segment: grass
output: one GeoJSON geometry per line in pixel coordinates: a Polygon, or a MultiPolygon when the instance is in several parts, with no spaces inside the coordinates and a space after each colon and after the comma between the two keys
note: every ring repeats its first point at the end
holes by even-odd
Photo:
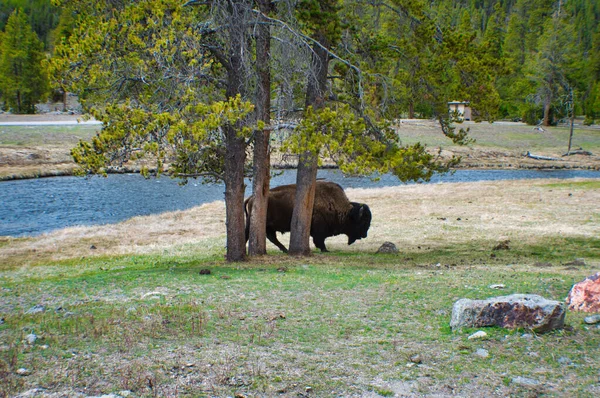
{"type": "Polygon", "coordinates": [[[600,357],[600,328],[583,324],[585,314],[568,312],[564,330],[538,335],[525,330],[485,329],[489,336],[483,340],[468,340],[475,329],[452,331],[449,327],[452,305],[458,298],[484,298],[515,293],[533,293],[562,302],[573,284],[598,270],[600,263],[598,193],[596,180],[543,180],[409,186],[371,190],[348,190],[349,197],[370,204],[375,218],[368,238],[348,247],[342,237],[327,240],[331,253],[316,253],[310,258],[292,258],[271,249],[268,256],[232,265],[223,261],[223,207],[220,201],[187,211],[134,219],[112,226],[73,228],[38,237],[0,240],[0,363],[0,397],[40,387],[64,395],[99,395],[128,390],[136,396],[375,396],[594,396],[600,394],[600,379],[596,358],[600,357]],[[373,254],[385,239],[393,242],[401,249],[398,255],[373,254]],[[509,240],[509,250],[492,250],[501,241],[509,240]],[[23,342],[30,332],[39,336],[34,345],[23,342]],[[38,304],[46,310],[33,314],[26,313],[38,304]],[[20,367],[30,370],[28,377],[15,374],[20,367]],[[489,357],[476,356],[477,349],[486,349],[489,357]],[[586,265],[570,265],[576,258],[583,258],[586,265]],[[506,285],[502,290],[489,288],[496,283],[506,285]]]}
{"type": "Polygon", "coordinates": [[[11,146],[34,146],[59,145],[71,148],[76,145],[80,139],[89,140],[101,129],[99,125],[82,124],[80,125],[56,125],[34,126],[20,125],[10,126],[0,126],[0,145],[11,146]]]}
{"type": "Polygon", "coordinates": [[[521,265],[473,264],[441,252],[431,252],[430,256],[444,263],[456,261],[462,265],[440,267],[419,262],[412,264],[401,256],[345,255],[317,255],[310,259],[295,260],[273,252],[269,260],[230,265],[213,256],[198,256],[177,263],[159,256],[131,256],[54,264],[54,273],[43,278],[32,274],[3,284],[3,308],[6,323],[0,327],[0,336],[8,349],[1,352],[5,367],[13,370],[23,366],[34,371],[28,378],[9,376],[17,391],[39,385],[81,389],[93,394],[130,390],[137,395],[197,395],[223,396],[238,393],[263,395],[298,394],[308,386],[319,396],[393,392],[411,381],[414,395],[444,392],[447,386],[475,397],[481,392],[518,393],[523,387],[503,383],[503,378],[528,377],[541,381],[543,392],[572,395],[584,394],[597,385],[598,330],[584,328],[581,314],[568,314],[566,331],[528,337],[524,331],[488,330],[489,339],[475,342],[466,339],[473,330],[450,332],[448,324],[453,302],[460,297],[481,298],[499,294],[487,286],[501,282],[507,286],[503,293],[535,293],[562,301],[572,284],[591,272],[589,268],[566,271],[559,267],[539,269],[521,265]],[[47,311],[32,315],[23,315],[30,307],[43,302],[47,311]],[[41,338],[32,346],[22,344],[24,335],[33,332],[41,338]],[[490,358],[481,359],[473,355],[478,347],[490,351],[490,358]],[[409,358],[419,353],[423,363],[412,366],[409,358]],[[575,366],[560,365],[557,360],[566,356],[575,366]],[[74,266],[82,266],[87,272],[70,274],[74,266]],[[211,275],[200,275],[200,269],[210,268],[211,275]],[[475,375],[486,381],[482,387],[475,375]]]}

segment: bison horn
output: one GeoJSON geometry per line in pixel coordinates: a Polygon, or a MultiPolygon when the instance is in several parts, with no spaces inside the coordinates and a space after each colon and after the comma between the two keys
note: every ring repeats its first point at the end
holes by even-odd
{"type": "Polygon", "coordinates": [[[359,219],[362,218],[364,211],[364,205],[361,204],[360,206],[359,213],[359,219]]]}

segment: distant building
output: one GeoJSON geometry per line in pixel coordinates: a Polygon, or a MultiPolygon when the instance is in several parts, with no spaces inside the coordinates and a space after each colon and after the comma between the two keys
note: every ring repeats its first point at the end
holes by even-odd
{"type": "Polygon", "coordinates": [[[456,112],[462,120],[470,121],[472,117],[471,115],[472,113],[471,107],[469,106],[469,102],[456,101],[448,102],[449,113],[453,113],[456,112]]]}

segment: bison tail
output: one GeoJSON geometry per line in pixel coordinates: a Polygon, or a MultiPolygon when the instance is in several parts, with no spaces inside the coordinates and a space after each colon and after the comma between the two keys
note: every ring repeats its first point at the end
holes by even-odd
{"type": "Polygon", "coordinates": [[[247,243],[249,239],[250,221],[250,217],[249,213],[248,206],[249,203],[253,197],[252,196],[244,200],[244,210],[246,219],[245,220],[245,240],[247,243]]]}

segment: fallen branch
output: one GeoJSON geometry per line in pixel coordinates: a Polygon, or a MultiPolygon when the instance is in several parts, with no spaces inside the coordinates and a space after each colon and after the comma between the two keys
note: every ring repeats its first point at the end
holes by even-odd
{"type": "Polygon", "coordinates": [[[570,151],[562,155],[563,156],[580,155],[593,156],[593,153],[591,152],[579,149],[579,150],[570,151]]]}
{"type": "Polygon", "coordinates": [[[552,157],[537,155],[531,154],[528,150],[526,156],[533,159],[540,160],[546,160],[555,161],[560,160],[560,159],[552,157]]]}

